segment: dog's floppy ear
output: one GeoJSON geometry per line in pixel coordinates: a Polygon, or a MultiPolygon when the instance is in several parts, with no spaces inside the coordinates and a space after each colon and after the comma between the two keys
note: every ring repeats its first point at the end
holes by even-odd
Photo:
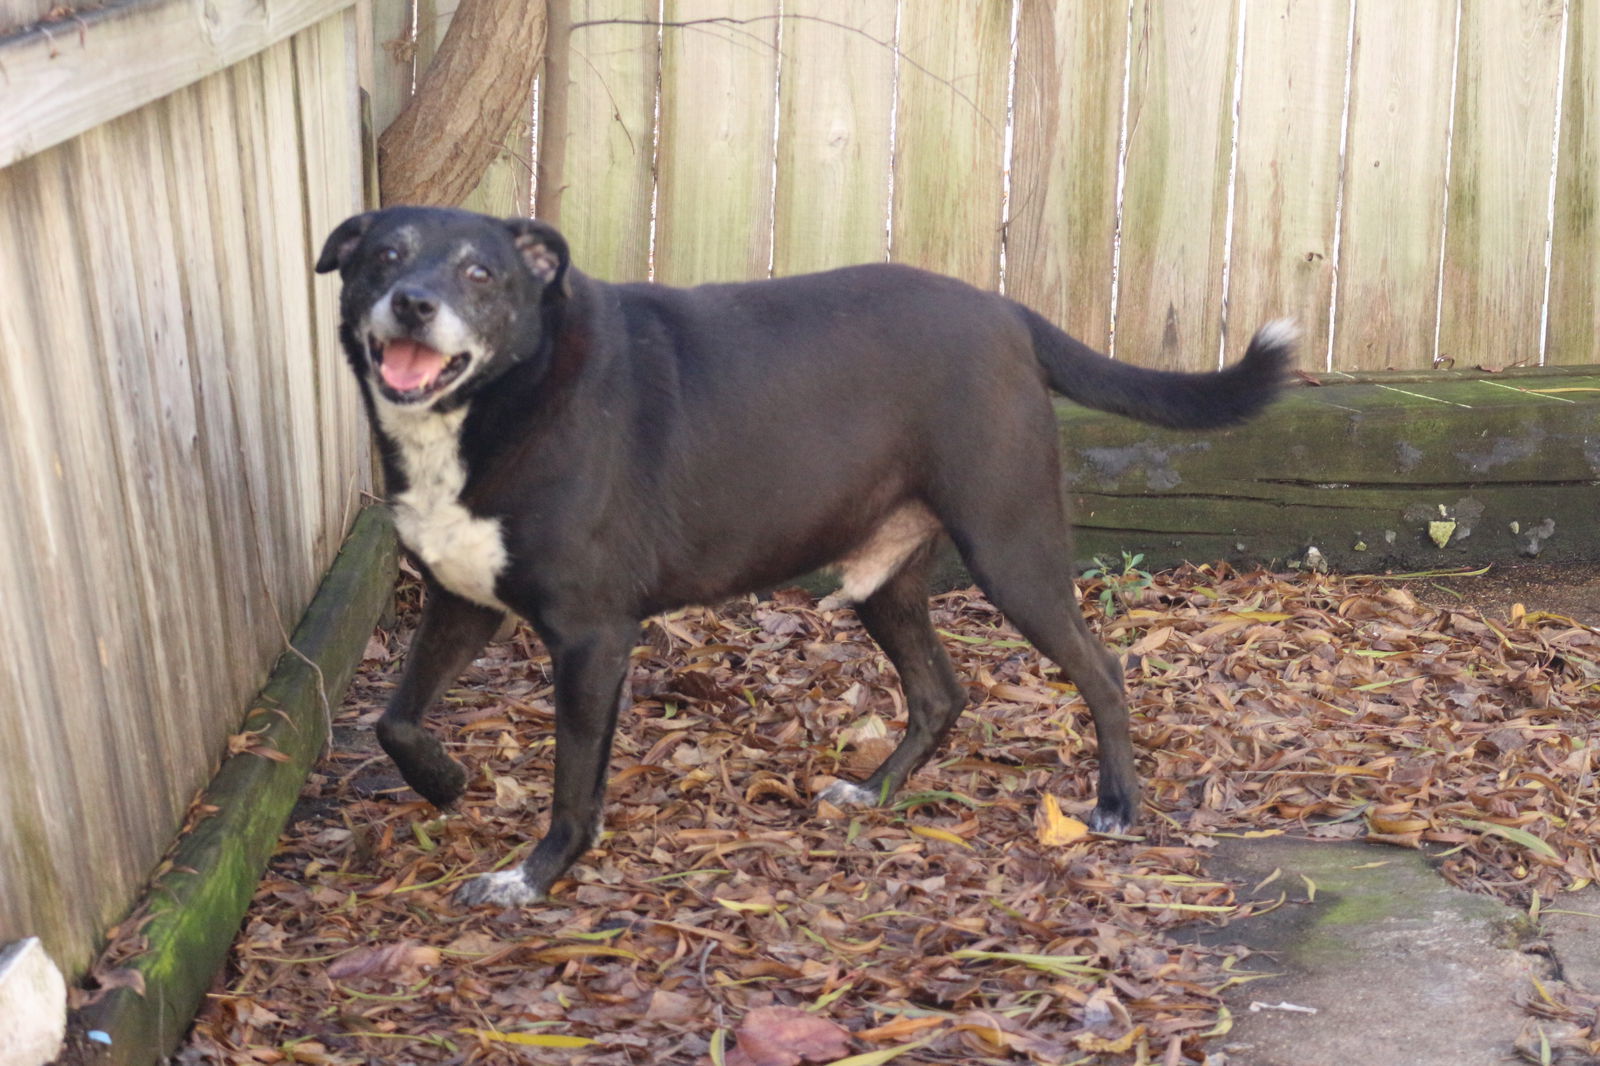
{"type": "Polygon", "coordinates": [[[567,273],[569,254],[566,241],[554,227],[537,219],[517,218],[505,220],[513,236],[514,244],[530,272],[548,287],[552,287],[563,296],[571,295],[567,273]]]}
{"type": "Polygon", "coordinates": [[[376,218],[376,212],[368,212],[351,217],[341,223],[329,236],[315,265],[315,271],[320,274],[344,267],[363,236],[376,218]]]}

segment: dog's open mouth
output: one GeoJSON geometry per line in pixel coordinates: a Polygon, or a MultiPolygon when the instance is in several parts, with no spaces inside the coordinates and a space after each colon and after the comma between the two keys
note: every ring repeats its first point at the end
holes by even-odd
{"type": "Polygon", "coordinates": [[[408,338],[395,338],[380,342],[376,337],[369,337],[369,351],[387,393],[396,401],[409,403],[424,400],[438,393],[459,377],[470,363],[470,355],[465,352],[450,356],[408,338]]]}

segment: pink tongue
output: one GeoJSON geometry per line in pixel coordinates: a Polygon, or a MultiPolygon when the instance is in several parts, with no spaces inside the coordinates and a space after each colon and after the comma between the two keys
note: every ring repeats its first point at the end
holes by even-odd
{"type": "Polygon", "coordinates": [[[392,388],[400,392],[406,392],[431,383],[441,371],[446,361],[444,356],[437,351],[407,339],[396,339],[388,342],[385,346],[380,370],[384,381],[392,388]]]}

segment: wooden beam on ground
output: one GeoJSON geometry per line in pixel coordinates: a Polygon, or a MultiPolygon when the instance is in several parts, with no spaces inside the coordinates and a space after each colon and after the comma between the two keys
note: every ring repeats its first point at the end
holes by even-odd
{"type": "Polygon", "coordinates": [[[1321,565],[1344,571],[1415,570],[1533,558],[1557,562],[1600,559],[1595,523],[1600,503],[1600,366],[1549,368],[1536,373],[1366,375],[1358,382],[1294,389],[1262,416],[1244,427],[1209,433],[1168,432],[1059,402],[1064,468],[1077,531],[1076,562],[1097,556],[1120,565],[1122,551],[1144,553],[1144,568],[1217,560],[1266,564],[1275,568],[1321,565]]]}
{"type": "Polygon", "coordinates": [[[352,5],[356,0],[114,0],[71,17],[0,37],[0,168],[4,168],[233,65],[352,5]]]}
{"type": "Polygon", "coordinates": [[[73,1021],[68,1061],[123,1066],[147,1066],[169,1051],[182,1036],[226,954],[309,769],[325,745],[329,707],[337,707],[393,586],[397,560],[395,534],[386,508],[372,507],[362,513],[291,639],[292,649],[283,655],[240,726],[240,734],[254,734],[248,747],[228,757],[191,815],[191,822],[155,874],[143,900],[119,928],[145,945],[140,952],[113,965],[142,990],[117,986],[73,1021]],[[105,1039],[87,1040],[88,1032],[102,1033],[105,1039]]]}

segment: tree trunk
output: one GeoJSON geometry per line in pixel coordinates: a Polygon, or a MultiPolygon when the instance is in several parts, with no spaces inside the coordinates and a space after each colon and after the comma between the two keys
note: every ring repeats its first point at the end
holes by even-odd
{"type": "Polygon", "coordinates": [[[541,0],[461,0],[446,35],[408,105],[378,140],[379,190],[384,204],[458,205],[473,190],[496,155],[502,138],[531,108],[532,84],[546,45],[546,4],[541,0]]]}

